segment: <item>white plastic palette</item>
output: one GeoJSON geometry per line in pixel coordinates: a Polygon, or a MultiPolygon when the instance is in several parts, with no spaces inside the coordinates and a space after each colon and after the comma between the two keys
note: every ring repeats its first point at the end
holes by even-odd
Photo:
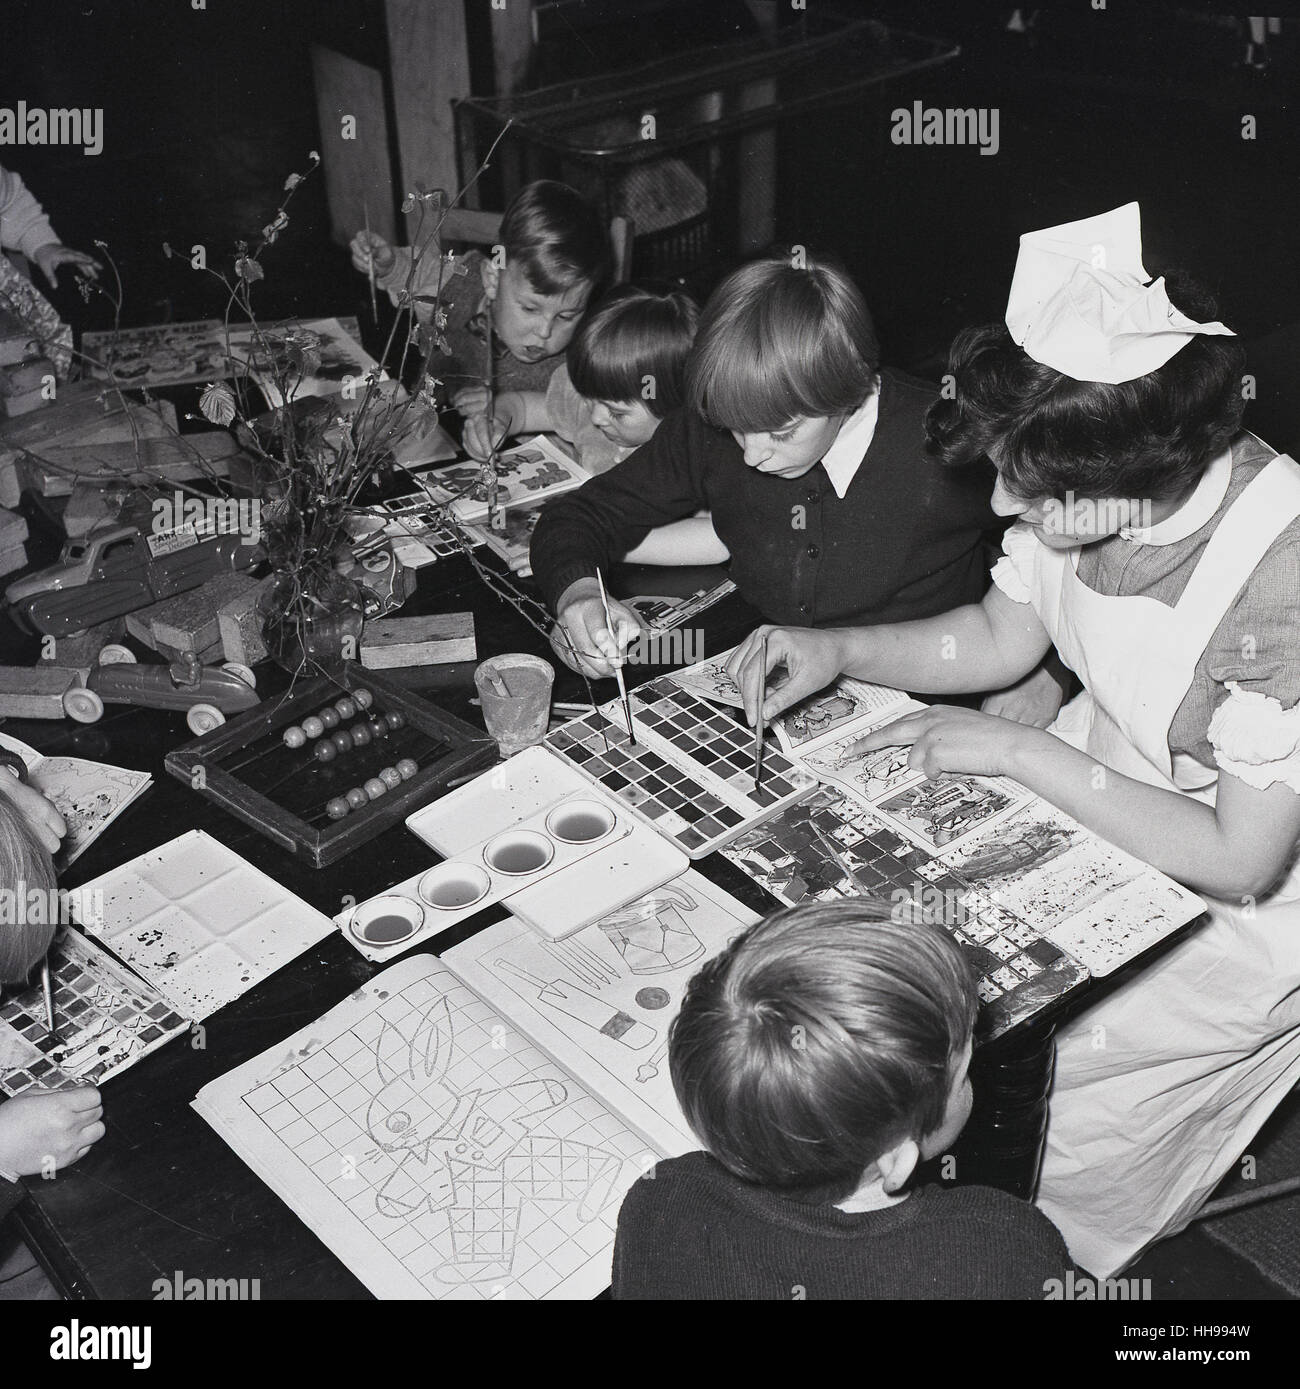
{"type": "Polygon", "coordinates": [[[543,749],[528,749],[408,818],[410,829],[446,857],[446,862],[416,875],[333,919],[348,941],[367,958],[385,961],[501,899],[513,915],[544,935],[557,939],[575,932],[681,874],[688,867],[686,858],[543,749]],[[549,863],[513,878],[493,871],[483,853],[490,844],[515,833],[545,835],[554,845],[549,863]],[[562,817],[586,808],[607,817],[613,828],[598,839],[566,844],[562,817]],[[465,883],[465,892],[448,896],[446,905],[437,905],[435,886],[439,881],[465,883]],[[387,944],[366,937],[377,929],[394,937],[387,944]],[[490,882],[483,892],[483,874],[490,882]]]}
{"type": "Polygon", "coordinates": [[[89,934],[105,942],[116,955],[149,981],[176,1010],[195,1022],[203,1020],[324,938],[330,930],[330,920],[208,834],[193,830],[84,885],[79,894],[84,902],[103,890],[103,919],[83,922],[89,934]]]}

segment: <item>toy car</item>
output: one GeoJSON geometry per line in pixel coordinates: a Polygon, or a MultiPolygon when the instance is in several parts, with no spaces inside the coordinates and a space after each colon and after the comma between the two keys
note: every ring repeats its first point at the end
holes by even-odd
{"type": "Polygon", "coordinates": [[[187,710],[186,723],[193,733],[199,736],[226,722],[226,714],[247,710],[259,703],[253,671],[233,661],[218,667],[204,667],[193,656],[170,664],[137,664],[133,653],[123,646],[106,646],[100,654],[100,664],[92,669],[84,685],[71,687],[63,696],[64,712],[73,720],[87,724],[100,720],[108,703],[132,704],[142,707],[187,710]]]}
{"type": "Polygon", "coordinates": [[[177,545],[174,537],[156,537],[130,524],[114,524],[92,531],[84,540],[68,542],[59,563],[15,581],[4,591],[16,614],[39,632],[63,637],[194,588],[213,576],[251,567],[264,556],[259,546],[247,544],[242,536],[230,533],[177,545]]]}

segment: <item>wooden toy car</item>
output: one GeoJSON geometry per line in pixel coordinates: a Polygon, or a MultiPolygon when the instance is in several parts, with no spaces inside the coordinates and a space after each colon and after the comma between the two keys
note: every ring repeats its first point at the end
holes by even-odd
{"type": "Polygon", "coordinates": [[[91,532],[84,540],[68,542],[59,563],[13,582],[4,592],[16,615],[40,633],[63,637],[192,589],[214,575],[250,568],[264,556],[259,546],[247,544],[242,536],[229,533],[178,545],[176,535],[159,537],[131,525],[114,524],[91,532]]]}
{"type": "Polygon", "coordinates": [[[220,667],[204,667],[193,657],[169,664],[137,664],[133,652],[122,646],[105,646],[98,666],[92,669],[84,685],[74,686],[63,695],[63,711],[76,722],[93,723],[103,716],[105,704],[118,703],[154,708],[187,710],[186,721],[191,731],[199,736],[226,722],[226,714],[245,711],[259,704],[253,671],[232,661],[220,667]]]}

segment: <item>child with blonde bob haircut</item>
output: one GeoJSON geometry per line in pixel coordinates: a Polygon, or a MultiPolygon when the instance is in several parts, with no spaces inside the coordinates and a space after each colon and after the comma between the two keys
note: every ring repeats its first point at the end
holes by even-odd
{"type": "Polygon", "coordinates": [[[945,1152],[969,1118],[972,1100],[968,1075],[976,1004],[972,977],[956,945],[937,927],[888,920],[888,905],[858,900],[783,910],[750,928],[693,978],[670,1034],[669,1063],[678,1100],[706,1150],[661,1163],[629,1192],[620,1213],[612,1287],[617,1298],[1044,1298],[1048,1280],[1061,1277],[1069,1264],[1062,1240],[1045,1217],[1015,1197],[985,1187],[904,1189],[921,1161],[945,1152]]]}
{"type": "MultiPolygon", "coordinates": [[[[23,1095],[0,1102],[0,1222],[21,1202],[25,1194],[19,1180],[23,1176],[47,1173],[80,1160],[105,1133],[99,1091],[90,1085],[72,1089],[23,1095]]],[[[15,903],[29,904],[37,893],[47,902],[57,901],[55,872],[50,856],[26,818],[0,793],[0,891],[14,894],[15,903]]],[[[38,962],[43,959],[59,926],[52,912],[9,911],[12,924],[0,924],[0,984],[24,986],[38,962]]],[[[0,1254],[0,1297],[9,1281],[11,1260],[0,1254]]]]}

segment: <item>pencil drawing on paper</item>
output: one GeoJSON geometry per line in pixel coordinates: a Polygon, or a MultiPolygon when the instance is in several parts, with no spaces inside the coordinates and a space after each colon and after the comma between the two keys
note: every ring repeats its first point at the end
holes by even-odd
{"type": "Polygon", "coordinates": [[[546,1058],[493,1022],[496,1016],[467,990],[421,978],[395,993],[303,1061],[263,1082],[243,1100],[434,1297],[472,1285],[485,1297],[510,1282],[525,1295],[543,1298],[577,1265],[560,1263],[560,1250],[606,1245],[623,1188],[625,1167],[641,1150],[618,1122],[547,1064],[546,1058]]]}

